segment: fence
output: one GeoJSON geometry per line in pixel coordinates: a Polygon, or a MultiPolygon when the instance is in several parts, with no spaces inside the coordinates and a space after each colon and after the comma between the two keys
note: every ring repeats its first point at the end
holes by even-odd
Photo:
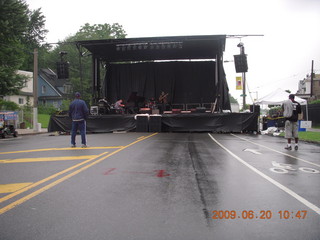
{"type": "MultiPolygon", "coordinates": [[[[320,104],[311,104],[307,106],[308,108],[308,120],[310,121],[312,121],[312,125],[313,127],[318,126],[319,128],[320,124],[320,104]]],[[[307,120],[307,118],[306,105],[303,105],[302,108],[304,116],[304,120],[307,120]]]]}

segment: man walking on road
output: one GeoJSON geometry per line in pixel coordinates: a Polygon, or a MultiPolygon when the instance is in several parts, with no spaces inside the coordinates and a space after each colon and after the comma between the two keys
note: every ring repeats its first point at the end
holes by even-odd
{"type": "Polygon", "coordinates": [[[89,112],[88,108],[86,104],[83,100],[80,99],[81,96],[79,92],[76,92],[74,101],[70,104],[69,109],[69,116],[72,120],[71,142],[71,147],[76,147],[76,138],[77,130],[79,130],[81,135],[81,139],[82,147],[85,148],[87,147],[86,138],[86,120],[88,116],[89,112]]]}
{"type": "Polygon", "coordinates": [[[299,103],[294,100],[295,97],[294,94],[290,94],[288,100],[284,102],[282,106],[283,110],[283,115],[286,119],[285,124],[285,137],[287,140],[287,146],[284,148],[292,151],[291,140],[293,137],[295,140],[295,145],[294,149],[298,151],[298,116],[301,112],[301,107],[299,103]]]}

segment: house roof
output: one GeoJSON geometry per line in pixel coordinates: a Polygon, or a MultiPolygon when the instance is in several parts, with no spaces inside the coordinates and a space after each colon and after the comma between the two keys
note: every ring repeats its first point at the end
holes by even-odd
{"type": "Polygon", "coordinates": [[[49,86],[60,96],[62,96],[64,93],[58,89],[60,88],[58,87],[63,87],[63,86],[65,83],[65,79],[58,79],[56,73],[54,72],[49,68],[47,69],[41,69],[39,70],[39,74],[42,78],[45,82],[46,81],[49,86]]]}
{"type": "Polygon", "coordinates": [[[105,61],[110,62],[136,61],[157,60],[165,60],[214,59],[221,55],[225,49],[225,45],[226,35],[200,35],[198,36],[182,36],[160,37],[136,38],[114,39],[77,41],[77,44],[84,47],[90,51],[95,58],[99,58],[105,61]]]}

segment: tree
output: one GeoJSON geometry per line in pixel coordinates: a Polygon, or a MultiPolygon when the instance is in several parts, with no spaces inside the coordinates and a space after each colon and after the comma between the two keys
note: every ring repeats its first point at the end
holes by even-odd
{"type": "MultiPolygon", "coordinates": [[[[55,71],[56,69],[56,63],[61,61],[59,52],[66,52],[67,54],[63,57],[63,61],[69,61],[69,80],[71,81],[73,88],[73,92],[81,91],[82,97],[85,101],[90,102],[91,98],[92,72],[92,59],[90,53],[86,52],[88,51],[76,45],[76,41],[87,40],[112,39],[119,38],[125,38],[126,34],[121,25],[115,23],[111,25],[106,23],[104,24],[97,24],[91,25],[87,23],[81,27],[77,33],[73,35],[68,37],[45,56],[44,61],[46,61],[46,65],[55,71]]],[[[41,66],[44,65],[40,62],[41,66]]]]}
{"type": "Polygon", "coordinates": [[[0,1],[0,95],[8,95],[17,94],[19,90],[23,87],[24,77],[16,74],[17,70],[21,69],[26,70],[30,70],[30,66],[28,68],[25,60],[33,56],[30,53],[30,47],[35,47],[40,45],[40,41],[42,40],[47,30],[43,30],[44,18],[41,14],[40,9],[33,12],[29,11],[28,6],[23,0],[8,0],[4,1],[0,1]]]}
{"type": "Polygon", "coordinates": [[[42,55],[49,50],[50,46],[44,43],[45,37],[48,32],[49,31],[44,28],[45,26],[45,18],[42,14],[40,7],[39,9],[33,10],[34,11],[27,10],[28,20],[27,29],[26,27],[26,32],[21,40],[22,44],[23,44],[24,48],[25,55],[23,64],[22,69],[29,71],[33,71],[33,54],[32,54],[35,48],[38,48],[39,55],[41,56],[42,55]]]}
{"type": "Polygon", "coordinates": [[[237,103],[238,104],[237,98],[236,100],[229,92],[229,97],[230,103],[237,103]]]}

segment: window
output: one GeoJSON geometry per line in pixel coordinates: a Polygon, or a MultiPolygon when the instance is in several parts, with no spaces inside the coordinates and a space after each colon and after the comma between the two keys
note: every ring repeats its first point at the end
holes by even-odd
{"type": "Polygon", "coordinates": [[[24,104],[24,99],[23,98],[19,98],[18,102],[19,100],[19,104],[24,104]]]}
{"type": "Polygon", "coordinates": [[[41,90],[42,94],[45,94],[46,92],[46,86],[42,86],[41,90]]]}

